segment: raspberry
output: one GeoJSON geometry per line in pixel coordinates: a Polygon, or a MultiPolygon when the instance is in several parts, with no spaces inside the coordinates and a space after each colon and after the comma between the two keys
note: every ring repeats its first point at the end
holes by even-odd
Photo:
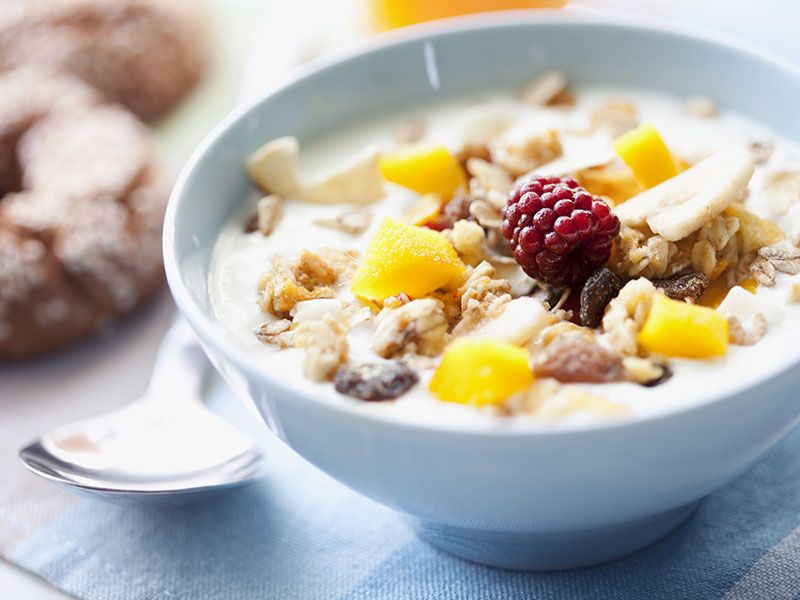
{"type": "Polygon", "coordinates": [[[597,269],[603,266],[609,258],[613,240],[619,231],[619,221],[604,201],[585,190],[575,180],[556,177],[534,177],[513,189],[503,210],[503,234],[511,243],[515,259],[528,275],[557,287],[580,285],[597,269]]]}

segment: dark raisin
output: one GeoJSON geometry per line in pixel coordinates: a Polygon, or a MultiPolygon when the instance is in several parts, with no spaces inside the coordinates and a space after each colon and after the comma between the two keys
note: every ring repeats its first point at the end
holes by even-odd
{"type": "Polygon", "coordinates": [[[340,393],[367,401],[381,401],[393,399],[403,394],[416,384],[419,379],[417,374],[404,363],[397,361],[388,361],[380,363],[367,363],[352,367],[342,367],[336,373],[334,379],[334,388],[340,393]]]}
{"type": "Polygon", "coordinates": [[[449,201],[443,207],[440,215],[433,220],[425,224],[426,227],[439,231],[446,229],[452,228],[456,221],[470,218],[469,207],[473,200],[472,196],[464,195],[456,195],[449,201]]]}
{"type": "Polygon", "coordinates": [[[570,335],[556,339],[536,356],[533,365],[533,370],[538,377],[550,377],[565,383],[603,383],[620,380],[622,373],[622,365],[620,357],[597,343],[576,335],[570,335]]]}
{"type": "Polygon", "coordinates": [[[624,285],[623,279],[608,268],[603,268],[594,272],[585,283],[580,296],[580,324],[586,327],[595,328],[600,325],[604,312],[610,301],[616,297],[624,285]]]}
{"type": "Polygon", "coordinates": [[[677,274],[667,278],[652,281],[653,285],[658,289],[662,289],[665,294],[670,298],[682,301],[688,299],[696,303],[705,292],[710,282],[707,276],[700,273],[677,274]]]}

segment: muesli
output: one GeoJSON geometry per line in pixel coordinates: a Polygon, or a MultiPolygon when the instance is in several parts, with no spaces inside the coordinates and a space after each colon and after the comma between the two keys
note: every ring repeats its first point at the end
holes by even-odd
{"type": "Polygon", "coordinates": [[[724,381],[735,385],[740,365],[757,368],[759,345],[774,351],[789,338],[782,335],[800,296],[800,251],[796,246],[800,232],[800,154],[793,143],[737,115],[725,113],[710,98],[679,99],[637,90],[571,89],[566,73],[549,72],[525,87],[519,97],[495,97],[477,104],[455,103],[341,134],[338,139],[306,149],[292,136],[271,140],[250,157],[245,168],[262,197],[219,237],[211,272],[212,299],[218,318],[242,338],[264,349],[264,365],[282,378],[303,378],[326,390],[326,397],[413,414],[420,419],[460,419],[467,413],[495,422],[524,421],[553,426],[643,415],[698,401],[724,381]]]}

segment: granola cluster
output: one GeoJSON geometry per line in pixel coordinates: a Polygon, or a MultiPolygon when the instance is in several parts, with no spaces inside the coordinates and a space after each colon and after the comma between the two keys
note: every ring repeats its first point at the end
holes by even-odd
{"type": "Polygon", "coordinates": [[[270,269],[258,281],[258,305],[261,310],[279,317],[286,317],[299,302],[323,298],[335,298],[334,286],[343,278],[351,274],[358,255],[356,251],[327,249],[319,253],[303,250],[295,261],[280,255],[274,258],[270,269]]]}
{"type": "Polygon", "coordinates": [[[510,283],[506,280],[495,278],[495,268],[487,262],[483,262],[470,272],[469,276],[456,292],[460,307],[460,317],[453,329],[455,335],[462,335],[473,330],[486,319],[498,316],[508,302],[512,300],[510,283]]]}

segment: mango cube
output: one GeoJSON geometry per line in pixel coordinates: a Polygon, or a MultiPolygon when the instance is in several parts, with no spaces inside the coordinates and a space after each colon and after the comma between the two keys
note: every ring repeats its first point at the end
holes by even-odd
{"type": "Polygon", "coordinates": [[[620,136],[613,144],[615,150],[622,160],[629,166],[640,183],[646,188],[652,187],[678,174],[679,169],[678,165],[657,131],[651,124],[645,124],[620,136]]]}
{"type": "Polygon", "coordinates": [[[697,358],[707,358],[724,355],[727,351],[728,339],[728,319],[711,308],[694,305],[671,299],[660,293],[654,296],[650,313],[638,337],[639,344],[648,351],[670,357],[697,358]]]}
{"type": "Polygon", "coordinates": [[[446,147],[439,145],[432,146],[426,145],[413,145],[402,149],[395,153],[384,156],[380,162],[380,170],[386,180],[411,189],[421,194],[437,194],[442,201],[449,200],[458,189],[465,186],[466,178],[463,170],[455,158],[446,147]]]}
{"type": "Polygon", "coordinates": [[[367,246],[352,281],[352,291],[354,295],[369,300],[380,301],[403,292],[414,298],[420,298],[443,286],[463,273],[465,268],[452,245],[447,239],[436,231],[403,223],[391,218],[386,218],[381,222],[367,246]]]}
{"type": "Polygon", "coordinates": [[[510,344],[489,339],[471,338],[463,338],[454,343],[448,348],[429,385],[430,391],[440,400],[477,406],[502,403],[509,396],[524,389],[533,382],[534,376],[529,366],[529,352],[523,348],[510,344]]]}

